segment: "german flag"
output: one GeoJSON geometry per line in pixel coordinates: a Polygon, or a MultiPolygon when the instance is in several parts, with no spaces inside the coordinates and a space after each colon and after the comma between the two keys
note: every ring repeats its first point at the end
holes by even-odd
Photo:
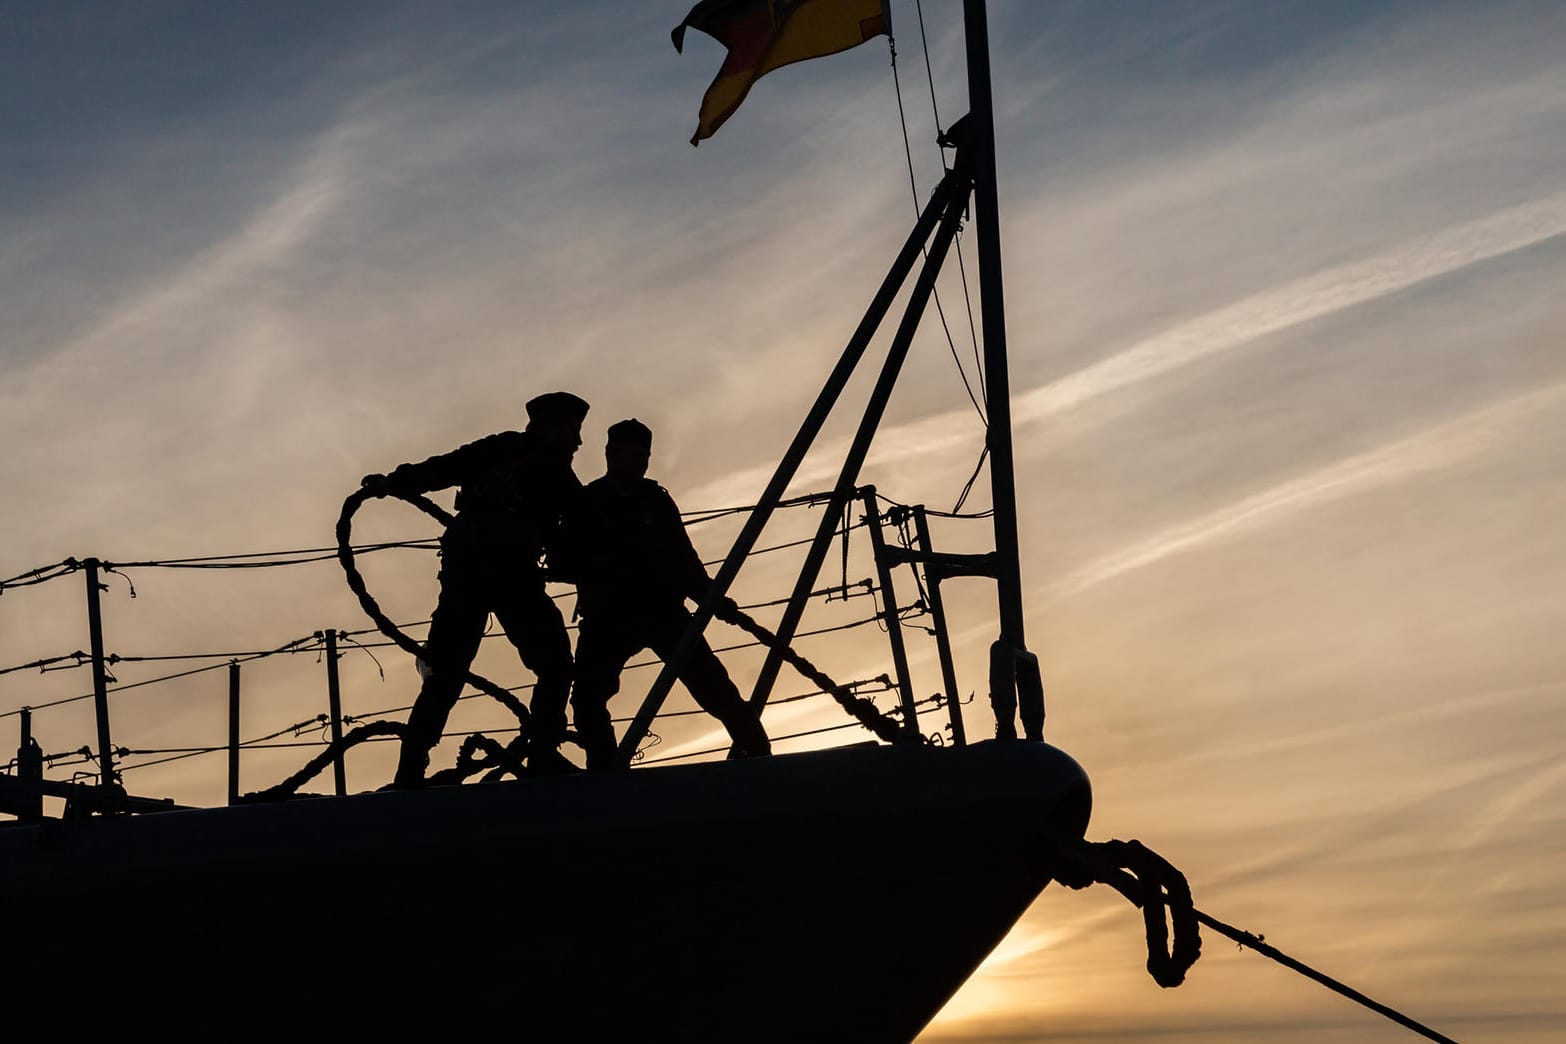
{"type": "Polygon", "coordinates": [[[671,34],[676,51],[682,51],[686,27],[707,33],[728,48],[725,61],[704,96],[692,145],[714,134],[743,101],[752,85],[764,74],[787,64],[844,51],[879,35],[890,35],[889,0],[700,0],[671,34]]]}

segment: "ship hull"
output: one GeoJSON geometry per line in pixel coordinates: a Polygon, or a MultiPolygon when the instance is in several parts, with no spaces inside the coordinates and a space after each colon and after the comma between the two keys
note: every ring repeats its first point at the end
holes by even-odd
{"type": "Polygon", "coordinates": [[[0,870],[8,911],[0,977],[7,999],[0,1032],[84,1029],[96,1018],[111,1036],[166,1040],[285,1040],[307,1033],[352,1033],[357,1039],[423,1041],[478,1034],[525,1040],[910,1041],[999,942],[1052,877],[1049,837],[1082,837],[1091,805],[1087,777],[1069,756],[1043,743],[987,743],[956,749],[865,746],[760,759],[501,783],[8,827],[0,832],[0,870]]]}

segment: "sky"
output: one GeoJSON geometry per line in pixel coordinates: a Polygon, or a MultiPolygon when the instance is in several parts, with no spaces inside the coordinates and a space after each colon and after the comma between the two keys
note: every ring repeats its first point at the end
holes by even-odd
{"type": "MultiPolygon", "coordinates": [[[[1186,872],[1199,907],[1458,1040],[1543,1041],[1566,1035],[1566,728],[1566,69],[1566,8],[1558,3],[994,3],[989,8],[1026,630],[1046,683],[1049,740],[1082,763],[1095,787],[1090,839],[1139,838],[1186,872]]],[[[577,474],[601,474],[603,429],[633,415],[655,430],[652,473],[690,511],[752,503],[842,348],[942,167],[933,136],[967,108],[960,4],[892,0],[897,81],[884,40],[768,75],[712,140],[687,144],[722,47],[697,33],[671,48],[682,3],[12,3],[0,7],[0,580],[73,557],[131,562],[325,547],[358,479],[522,423],[526,398],[563,387],[591,401],[577,474]]],[[[1408,1032],[1213,934],[1184,987],[1164,992],[1145,975],[1139,915],[1110,890],[1048,888],[920,1041],[1392,1041],[1408,1032]]],[[[102,596],[107,650],[125,656],[213,656],[116,664],[119,688],[368,621],[329,561],[247,571],[127,567],[102,596]]],[[[978,304],[973,235],[938,284],[946,325],[927,315],[863,476],[891,500],[952,510],[984,443],[967,303],[978,304]]],[[[226,741],[227,683],[221,668],[113,694],[114,742],[144,753],[124,759],[131,792],[221,804],[223,755],[162,759],[226,741]]],[[[81,574],[0,593],[0,668],[87,647],[81,574]]],[[[243,734],[315,745],[321,729],[286,730],[325,711],[325,667],[313,650],[245,664],[243,734]]],[[[993,586],[963,579],[944,588],[969,735],[988,735],[984,653],[996,630],[993,586]]],[[[341,662],[344,710],[363,720],[411,703],[418,681],[409,657],[361,638],[341,662]]],[[[426,620],[437,588],[427,550],[362,556],[371,589],[398,621],[426,620]]],[[[873,679],[890,668],[883,635],[868,625],[800,641],[837,680],[873,679]]],[[[10,746],[17,711],[88,692],[84,669],[0,674],[0,743],[10,746]]],[[[857,378],[793,489],[829,487],[869,385],[857,378]]],[[[32,729],[51,754],[94,742],[90,700],[36,711],[32,729]]],[[[785,550],[747,564],[735,593],[748,604],[785,596],[799,559],[785,550]]],[[[385,501],[356,518],[355,540],[424,539],[435,524],[385,501]]],[[[716,724],[696,716],[660,721],[648,760],[712,748],[716,724]]],[[[772,707],[764,721],[776,737],[845,721],[830,703],[804,700],[772,707]]],[[[242,790],[276,783],[318,746],[247,750],[242,790]]],[[[371,743],[349,754],[350,788],[372,790],[389,779],[395,748],[371,743]]],[[[865,597],[813,602],[805,629],[865,622],[875,609],[865,597]]],[[[936,519],[939,548],[986,550],[985,520],[936,519]]],[[[940,687],[932,641],[908,628],[918,691],[940,687]]],[[[825,575],[838,583],[870,576],[861,530],[825,575]]],[[[734,517],[691,529],[704,555],[720,558],[738,528],[734,517]]],[[[477,666],[508,685],[528,678],[498,639],[477,666]]],[[[808,534],[820,508],[785,510],[764,544],[808,534]]],[[[505,713],[472,700],[453,727],[501,728],[505,713]]],[[[743,648],[724,656],[743,689],[760,664],[743,648]]],[[[840,731],[779,741],[785,751],[861,738],[840,731]]],[[[984,471],[963,510],[990,506],[984,471]]],[[[630,672],[616,714],[636,706],[630,672]]],[[[779,695],[811,688],[786,674],[779,695]]]]}

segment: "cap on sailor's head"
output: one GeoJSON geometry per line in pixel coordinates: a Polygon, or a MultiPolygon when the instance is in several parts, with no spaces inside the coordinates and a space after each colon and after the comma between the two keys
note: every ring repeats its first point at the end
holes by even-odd
{"type": "Polygon", "coordinates": [[[535,397],[526,403],[526,410],[529,420],[543,421],[558,420],[567,420],[582,422],[590,408],[586,401],[568,392],[556,391],[535,397]]]}
{"type": "Polygon", "coordinates": [[[646,425],[633,417],[615,423],[608,428],[608,441],[612,443],[619,442],[633,445],[650,450],[652,442],[652,432],[646,425]]]}

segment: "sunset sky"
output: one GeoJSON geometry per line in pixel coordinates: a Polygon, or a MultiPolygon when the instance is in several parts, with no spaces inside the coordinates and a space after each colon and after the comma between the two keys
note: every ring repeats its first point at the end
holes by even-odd
{"type": "MultiPolygon", "coordinates": [[[[1561,2],[992,2],[990,15],[1025,606],[1048,698],[1047,738],[1081,762],[1095,785],[1090,839],[1139,838],[1188,874],[1198,906],[1461,1041],[1566,1039],[1566,25],[1561,2]]],[[[892,0],[897,60],[917,187],[911,188],[886,40],[769,74],[712,140],[687,144],[722,47],[694,32],[679,56],[668,40],[687,3],[12,3],[0,21],[0,581],[75,556],[126,562],[329,547],[341,503],[362,477],[522,423],[525,399],[562,387],[592,402],[575,470],[596,478],[608,424],[635,415],[655,430],[652,472],[688,511],[753,502],[850,334],[941,169],[933,135],[967,109],[960,2],[924,3],[934,107],[913,0],[892,0]]],[[[1408,1032],[1211,933],[1185,986],[1164,992],[1144,972],[1140,915],[1112,891],[1049,888],[920,1041],[1394,1041],[1408,1032]]],[[[117,664],[121,687],[273,648],[321,629],[370,627],[333,561],[242,571],[128,567],[103,596],[106,648],[122,656],[213,656],[117,664]]],[[[891,499],[950,511],[978,461],[984,429],[932,309],[863,476],[891,499]]],[[[113,697],[114,742],[163,753],[226,742],[226,676],[219,668],[113,697]]],[[[87,648],[82,577],[77,574],[0,594],[0,669],[87,648]]],[[[245,665],[243,735],[261,737],[326,710],[324,667],[315,651],[245,665]]],[[[970,735],[989,735],[984,653],[995,632],[993,584],[963,579],[945,589],[970,735]]],[[[400,718],[419,682],[403,652],[349,647],[341,665],[347,713],[400,718]]],[[[128,789],[205,805],[225,800],[224,755],[125,758],[128,789]]],[[[375,594],[398,621],[426,620],[436,593],[431,553],[398,549],[363,558],[375,594]]],[[[86,669],[0,674],[0,751],[14,746],[18,710],[90,692],[86,669]]],[[[801,650],[843,682],[890,670],[884,636],[869,626],[801,640],[801,650]]],[[[828,487],[870,381],[856,380],[793,490],[828,487]]],[[[35,712],[33,730],[50,754],[95,742],[90,699],[35,712]]],[[[409,507],[382,501],[359,515],[356,540],[430,538],[437,527],[409,507]]],[[[651,759],[718,744],[717,723],[696,715],[658,723],[651,759]]],[[[774,737],[842,723],[842,711],[818,698],[775,706],[764,719],[774,737]]],[[[798,558],[762,556],[739,577],[743,603],[785,597],[798,558]]],[[[961,272],[951,265],[939,293],[958,358],[976,379],[961,272]]],[[[318,747],[247,752],[243,789],[276,783],[318,747]]],[[[389,780],[396,748],[372,743],[349,755],[349,787],[369,791],[389,780]]],[[[984,520],[938,520],[937,545],[977,552],[992,540],[984,520]]],[[[863,598],[812,605],[804,630],[866,620],[874,608],[863,598]]],[[[498,638],[477,667],[508,686],[530,679],[498,638]]],[[[940,687],[932,642],[909,629],[920,694],[940,687]]],[[[738,526],[732,517],[691,530],[707,557],[721,557],[738,526]]],[[[763,544],[809,533],[819,508],[784,511],[763,544]]],[[[452,727],[500,729],[507,714],[473,699],[452,727]]],[[[865,738],[851,729],[779,742],[783,751],[865,738]]],[[[629,674],[614,712],[629,716],[650,673],[629,674]]],[[[760,659],[743,649],[725,658],[744,689],[760,659]]],[[[858,532],[845,579],[873,574],[858,532]]],[[[977,313],[977,257],[969,234],[961,250],[977,313]]],[[[986,470],[964,510],[990,506],[986,470]]],[[[779,697],[811,688],[785,671],[779,697]]],[[[745,640],[715,624],[714,645],[745,640]]]]}

